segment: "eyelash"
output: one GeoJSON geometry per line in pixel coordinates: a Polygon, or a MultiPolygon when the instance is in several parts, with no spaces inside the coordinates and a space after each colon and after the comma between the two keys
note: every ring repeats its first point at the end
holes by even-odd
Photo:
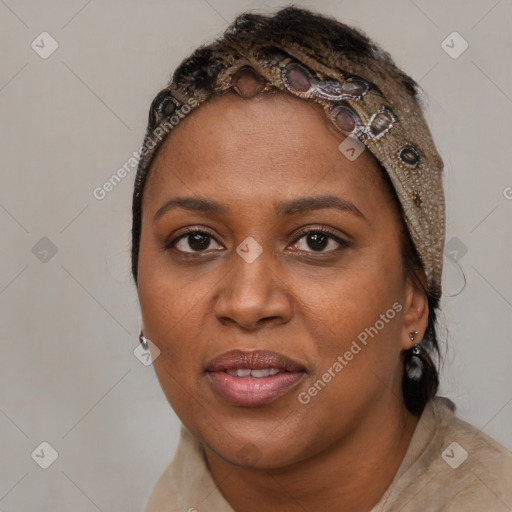
{"type": "MultiPolygon", "coordinates": [[[[315,228],[301,231],[290,245],[296,244],[301,238],[310,234],[320,234],[325,235],[337,242],[341,247],[336,249],[324,252],[320,251],[299,251],[316,254],[332,254],[349,247],[349,244],[323,225],[321,228],[315,228]]],[[[205,229],[190,228],[178,236],[166,243],[164,247],[165,250],[171,250],[181,239],[193,234],[201,234],[206,235],[215,240],[215,237],[205,229]]],[[[191,251],[193,252],[178,251],[180,254],[188,256],[200,254],[207,251],[191,251]]]]}

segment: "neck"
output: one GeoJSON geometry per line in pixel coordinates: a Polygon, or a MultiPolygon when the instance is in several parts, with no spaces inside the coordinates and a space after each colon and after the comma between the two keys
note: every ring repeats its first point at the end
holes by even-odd
{"type": "Polygon", "coordinates": [[[327,511],[340,511],[340,504],[346,512],[368,512],[378,502],[393,479],[403,459],[419,419],[407,411],[402,403],[394,406],[386,401],[379,410],[374,410],[353,433],[336,442],[314,456],[282,468],[262,469],[242,468],[225,461],[205,446],[205,452],[211,474],[219,489],[235,511],[256,512],[263,510],[283,509],[289,511],[320,510],[327,511]]]}

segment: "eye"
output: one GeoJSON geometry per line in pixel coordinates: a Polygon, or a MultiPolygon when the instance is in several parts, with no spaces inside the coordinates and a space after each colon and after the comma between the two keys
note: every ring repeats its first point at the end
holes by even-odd
{"type": "Polygon", "coordinates": [[[308,251],[308,246],[314,252],[324,252],[322,253],[334,252],[349,247],[349,244],[337,236],[326,228],[319,229],[314,229],[303,232],[291,246],[300,251],[310,252],[312,251],[308,251]],[[323,250],[327,248],[328,250],[323,250]]]}
{"type": "Polygon", "coordinates": [[[211,244],[214,239],[212,235],[207,232],[199,230],[190,230],[185,233],[173,239],[167,244],[166,248],[176,248],[179,252],[188,253],[192,253],[203,252],[211,249],[211,244]]]}
{"type": "MultiPolygon", "coordinates": [[[[291,247],[299,251],[306,252],[328,253],[338,251],[349,247],[349,244],[325,227],[323,227],[302,232],[298,238],[296,238],[291,247]]],[[[176,249],[178,252],[191,254],[204,252],[212,250],[221,250],[224,248],[218,243],[216,248],[212,247],[212,243],[217,240],[211,234],[203,230],[195,229],[191,229],[171,240],[165,247],[167,249],[176,249]]]]}

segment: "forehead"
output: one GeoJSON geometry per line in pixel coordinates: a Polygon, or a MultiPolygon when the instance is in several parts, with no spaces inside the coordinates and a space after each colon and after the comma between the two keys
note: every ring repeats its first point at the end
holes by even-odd
{"type": "Polygon", "coordinates": [[[210,192],[241,200],[259,195],[263,198],[278,195],[291,195],[313,191],[348,193],[360,195],[383,192],[378,164],[367,149],[354,161],[348,160],[337,148],[344,138],[334,127],[320,105],[281,93],[265,93],[248,100],[229,93],[214,98],[194,111],[171,132],[154,160],[144,194],[144,203],[150,203],[170,194],[177,195],[186,191],[187,195],[198,193],[204,195],[210,192]]]}

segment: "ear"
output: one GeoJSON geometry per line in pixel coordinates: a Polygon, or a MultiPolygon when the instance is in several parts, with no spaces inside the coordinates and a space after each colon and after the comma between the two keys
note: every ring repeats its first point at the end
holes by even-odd
{"type": "MultiPolygon", "coordinates": [[[[406,277],[403,313],[403,324],[401,340],[401,345],[404,350],[408,350],[418,343],[422,341],[428,324],[428,315],[429,311],[428,304],[428,300],[424,289],[411,276],[406,277]],[[414,337],[414,342],[411,341],[409,334],[415,331],[419,332],[414,337]]],[[[426,278],[424,272],[419,272],[418,277],[426,289],[426,278]]]]}

